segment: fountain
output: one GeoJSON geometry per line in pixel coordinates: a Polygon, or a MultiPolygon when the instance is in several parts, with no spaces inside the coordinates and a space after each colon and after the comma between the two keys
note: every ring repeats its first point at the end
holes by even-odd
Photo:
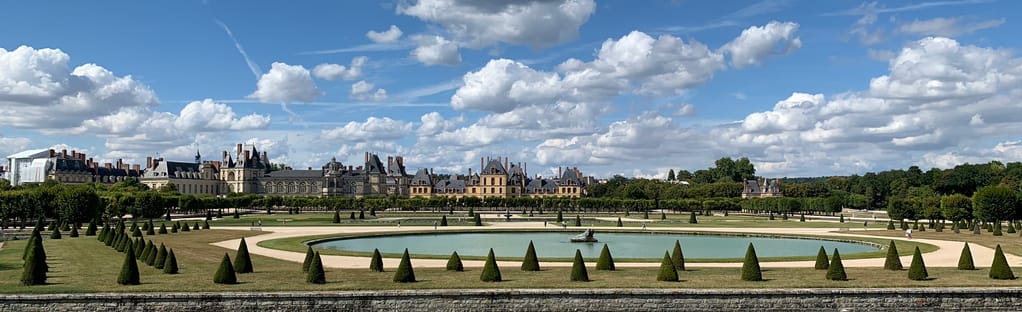
{"type": "Polygon", "coordinates": [[[587,229],[586,231],[580,234],[575,236],[570,239],[571,242],[579,242],[592,243],[597,242],[599,241],[595,238],[594,237],[594,231],[591,229],[587,229]]]}

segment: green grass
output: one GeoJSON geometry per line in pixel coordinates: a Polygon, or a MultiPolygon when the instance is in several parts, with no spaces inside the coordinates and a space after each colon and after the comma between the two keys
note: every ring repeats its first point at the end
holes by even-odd
{"type": "MultiPolygon", "coordinates": [[[[1002,247],[1003,252],[1018,255],[1022,255],[1022,240],[1019,233],[1011,234],[1006,233],[1002,236],[994,236],[984,230],[982,234],[976,235],[969,231],[963,231],[959,234],[955,234],[950,229],[946,228],[943,232],[937,232],[928,228],[925,232],[913,231],[912,235],[914,239],[930,239],[954,241],[968,242],[971,244],[976,244],[994,249],[998,244],[1002,247]]],[[[886,237],[904,237],[904,231],[893,230],[895,231],[867,231],[867,234],[886,237]]],[[[901,249],[901,245],[898,245],[899,251],[903,253],[901,249]]],[[[923,250],[924,254],[927,251],[923,250]]]]}
{"type": "MultiPolygon", "coordinates": [[[[277,213],[270,215],[260,213],[241,215],[239,219],[235,219],[229,214],[225,214],[223,218],[210,221],[210,226],[251,226],[261,221],[263,227],[285,226],[394,226],[399,222],[403,225],[431,225],[435,221],[440,222],[442,213],[423,213],[413,219],[391,220],[380,220],[380,218],[409,218],[387,215],[379,212],[376,218],[366,213],[366,219],[357,219],[358,212],[355,220],[350,220],[350,211],[341,213],[341,223],[332,223],[333,212],[309,212],[298,214],[277,213]]],[[[464,215],[448,215],[448,224],[452,226],[461,225],[468,226],[473,224],[472,219],[464,215]]]]}

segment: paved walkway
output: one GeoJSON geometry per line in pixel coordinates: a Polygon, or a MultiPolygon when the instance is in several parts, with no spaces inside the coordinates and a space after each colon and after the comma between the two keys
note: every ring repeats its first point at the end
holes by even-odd
{"type": "MultiPolygon", "coordinates": [[[[263,227],[263,231],[272,233],[246,237],[250,253],[296,262],[304,262],[305,252],[292,252],[265,248],[257,245],[262,241],[281,238],[330,234],[388,232],[409,232],[431,230],[429,226],[386,227],[382,226],[361,227],[347,226],[321,226],[317,227],[263,227]]],[[[667,230],[713,232],[784,234],[807,235],[819,235],[850,238],[865,237],[877,238],[876,236],[864,235],[862,230],[835,232],[838,228],[715,228],[659,227],[654,230],[667,230]]],[[[912,239],[916,241],[937,246],[938,250],[924,254],[924,259],[928,267],[956,267],[964,242],[923,239],[912,239]]],[[[322,259],[326,268],[365,268],[369,266],[370,257],[323,255],[322,259]]],[[[974,243],[970,247],[976,266],[986,267],[992,262],[994,250],[974,243]]],[[[514,222],[512,223],[492,223],[484,228],[490,229],[544,229],[544,222],[514,222]]],[[[880,258],[842,260],[845,267],[883,267],[884,258],[880,258]]],[[[813,267],[816,261],[791,261],[769,262],[763,261],[761,267],[813,267]]],[[[447,259],[414,259],[415,267],[445,267],[447,259]]],[[[734,263],[686,263],[690,267],[741,267],[741,262],[734,263]]],[[[660,262],[640,263],[617,262],[618,267],[658,267],[660,262]]],[[[464,230],[479,230],[481,227],[469,226],[441,227],[440,232],[454,232],[464,230]]],[[[212,243],[212,245],[236,250],[240,239],[212,243]]],[[[1022,265],[1022,257],[1010,254],[1005,254],[1010,265],[1017,267],[1022,265]]],[[[571,262],[541,262],[542,267],[571,267],[571,262]]],[[[462,260],[465,267],[483,267],[484,261],[476,260],[462,260]]],[[[520,261],[498,261],[499,266],[512,267],[520,265],[520,261]]],[[[398,265],[399,259],[384,258],[384,266],[393,267],[398,265]]],[[[216,227],[216,229],[239,230],[249,231],[249,227],[216,227]]],[[[911,261],[911,256],[903,256],[900,261],[907,267],[911,261]]],[[[622,229],[615,227],[595,227],[596,230],[605,229],[622,229]]],[[[633,230],[640,230],[634,227],[626,227],[633,230]]],[[[900,241],[905,238],[892,238],[900,241]]]]}

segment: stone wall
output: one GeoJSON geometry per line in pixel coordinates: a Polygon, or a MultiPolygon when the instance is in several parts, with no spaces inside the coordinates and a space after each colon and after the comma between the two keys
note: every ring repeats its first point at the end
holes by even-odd
{"type": "Polygon", "coordinates": [[[840,311],[1022,311],[1022,288],[907,288],[903,289],[759,289],[753,290],[699,289],[555,289],[348,291],[300,293],[285,292],[199,293],[0,295],[0,311],[217,311],[415,311],[652,311],[789,311],[793,310],[840,311]]]}

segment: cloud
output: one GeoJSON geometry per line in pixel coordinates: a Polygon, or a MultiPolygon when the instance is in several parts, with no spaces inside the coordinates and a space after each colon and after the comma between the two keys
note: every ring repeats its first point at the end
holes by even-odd
{"type": "Polygon", "coordinates": [[[883,31],[879,29],[875,30],[871,29],[873,24],[875,24],[878,18],[878,4],[874,2],[862,4],[859,8],[859,12],[863,16],[855,22],[849,32],[852,35],[858,38],[861,44],[866,45],[873,45],[881,42],[884,36],[883,31]]]}
{"type": "Polygon", "coordinates": [[[370,117],[364,122],[352,121],[341,127],[337,127],[332,129],[322,130],[320,137],[325,140],[331,141],[352,142],[387,141],[390,140],[398,140],[412,133],[412,123],[392,119],[388,117],[379,118],[375,117],[370,117]]]}
{"type": "Polygon", "coordinates": [[[899,32],[926,36],[931,36],[954,37],[965,34],[969,34],[980,30],[997,27],[1005,23],[1005,18],[980,21],[971,21],[953,17],[951,18],[937,18],[926,20],[915,20],[912,22],[901,25],[898,29],[899,32]]]}
{"type": "MultiPolygon", "coordinates": [[[[31,139],[19,137],[7,137],[0,134],[0,156],[5,158],[9,155],[20,152],[25,150],[29,147],[31,143],[31,139]]],[[[7,167],[7,163],[5,162],[0,166],[7,167]]]]}
{"type": "Polygon", "coordinates": [[[360,100],[370,100],[376,102],[384,100],[387,98],[387,94],[386,90],[381,88],[377,89],[373,92],[374,87],[376,86],[363,80],[359,81],[352,85],[350,95],[353,98],[360,100]]]}
{"type": "Polygon", "coordinates": [[[762,27],[754,26],[743,31],[740,36],[721,48],[731,54],[731,64],[737,68],[759,64],[766,58],[773,55],[786,55],[800,48],[802,44],[800,38],[795,35],[800,25],[792,22],[779,22],[773,21],[762,27]]]}
{"type": "Polygon", "coordinates": [[[393,43],[397,41],[403,34],[400,28],[395,25],[390,25],[389,29],[385,31],[379,32],[370,30],[365,34],[369,39],[375,43],[393,43]]]}
{"type": "Polygon", "coordinates": [[[313,68],[312,75],[318,78],[326,80],[334,80],[338,79],[349,80],[353,80],[362,75],[362,69],[368,60],[368,57],[360,56],[352,59],[351,64],[347,67],[340,65],[328,63],[322,63],[313,68]]]}
{"type": "Polygon", "coordinates": [[[449,131],[456,128],[456,126],[464,121],[464,117],[460,116],[449,119],[445,119],[437,112],[431,112],[421,116],[420,120],[421,122],[420,126],[416,131],[417,136],[429,136],[438,134],[444,131],[449,131]]]}
{"type": "Polygon", "coordinates": [[[262,76],[262,72],[257,64],[250,58],[245,50],[236,38],[230,28],[226,24],[219,20],[213,20],[220,26],[232,41],[235,47],[239,53],[243,58],[246,64],[252,73],[257,79],[262,76]]]}
{"type": "Polygon", "coordinates": [[[253,99],[266,103],[304,103],[311,102],[322,96],[322,93],[317,87],[312,79],[310,72],[301,65],[289,65],[285,63],[278,62],[274,62],[271,67],[270,71],[260,77],[258,82],[256,91],[247,97],[253,99]]]}
{"type": "Polygon", "coordinates": [[[591,0],[564,0],[560,1],[538,0],[487,1],[431,0],[420,0],[413,3],[402,3],[397,8],[398,13],[415,17],[427,22],[438,24],[453,36],[454,40],[476,48],[491,46],[500,42],[542,48],[566,42],[577,38],[579,29],[595,11],[597,5],[591,0]]]}
{"type": "Polygon", "coordinates": [[[241,130],[262,129],[268,127],[271,117],[257,114],[251,114],[238,118],[235,112],[226,104],[214,102],[211,98],[200,101],[193,101],[186,105],[181,111],[178,118],[175,122],[176,127],[183,130],[200,131],[241,130]]]}
{"type": "Polygon", "coordinates": [[[417,44],[416,48],[410,52],[410,55],[419,62],[428,65],[445,65],[452,66],[461,64],[461,56],[458,50],[458,45],[440,36],[417,35],[412,38],[417,44]]]}

